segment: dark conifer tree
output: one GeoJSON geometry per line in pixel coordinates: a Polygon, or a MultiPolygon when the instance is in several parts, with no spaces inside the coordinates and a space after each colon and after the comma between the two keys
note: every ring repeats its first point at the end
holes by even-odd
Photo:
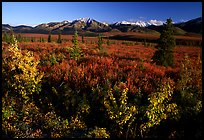
{"type": "Polygon", "coordinates": [[[58,35],[58,38],[57,43],[62,43],[61,34],[60,32],[58,35]]]}
{"type": "Polygon", "coordinates": [[[164,24],[164,28],[160,36],[160,37],[157,47],[156,45],[157,50],[154,55],[152,59],[154,60],[152,61],[157,63],[155,64],[166,66],[164,67],[172,66],[174,65],[174,61],[173,50],[175,48],[176,44],[175,39],[173,35],[173,28],[172,19],[170,18],[171,19],[167,19],[167,21],[165,25],[164,24]]]}
{"type": "Polygon", "coordinates": [[[101,51],[103,42],[102,39],[102,38],[99,34],[98,39],[98,47],[101,51]]]}
{"type": "Polygon", "coordinates": [[[72,41],[74,49],[75,48],[79,47],[78,46],[78,37],[77,30],[74,35],[72,41]]]}
{"type": "Polygon", "coordinates": [[[82,43],[85,43],[83,34],[82,37],[82,43]]]}
{"type": "Polygon", "coordinates": [[[110,41],[108,37],[107,42],[108,47],[110,45],[110,41]]]}
{"type": "Polygon", "coordinates": [[[51,32],[49,32],[48,38],[48,42],[52,42],[51,36],[51,32]]]}
{"type": "Polygon", "coordinates": [[[2,40],[7,43],[9,43],[9,35],[5,32],[4,32],[2,40]]]}

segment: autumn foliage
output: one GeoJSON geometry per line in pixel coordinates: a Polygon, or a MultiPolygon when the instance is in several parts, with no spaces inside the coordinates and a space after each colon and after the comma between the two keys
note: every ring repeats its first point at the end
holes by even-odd
{"type": "Polygon", "coordinates": [[[166,67],[153,64],[151,59],[156,49],[152,46],[146,47],[141,44],[137,45],[128,45],[124,44],[120,41],[115,41],[115,43],[103,44],[103,53],[99,49],[97,37],[91,41],[95,43],[88,42],[90,38],[85,38],[87,41],[82,43],[77,41],[77,33],[76,35],[68,41],[59,43],[37,42],[24,42],[18,43],[14,38],[14,43],[8,44],[3,42],[2,47],[2,130],[4,137],[27,138],[156,138],[185,138],[189,137],[198,138],[202,137],[202,117],[201,113],[202,107],[202,69],[201,48],[196,47],[176,46],[173,52],[175,59],[175,67],[166,67]]]}

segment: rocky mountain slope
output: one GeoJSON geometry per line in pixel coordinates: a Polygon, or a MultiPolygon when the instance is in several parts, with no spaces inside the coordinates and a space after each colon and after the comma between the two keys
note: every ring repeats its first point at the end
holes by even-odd
{"type": "MultiPolygon", "coordinates": [[[[22,25],[13,27],[7,24],[2,24],[2,31],[7,31],[12,30],[17,33],[47,33],[51,32],[54,34],[62,33],[63,34],[73,33],[77,30],[79,32],[87,32],[85,31],[94,32],[108,32],[112,31],[125,32],[131,32],[146,33],[150,33],[152,34],[161,32],[161,31],[163,27],[163,21],[151,20],[147,22],[139,21],[132,22],[126,21],[117,22],[112,24],[103,23],[93,19],[87,18],[81,18],[73,21],[67,21],[67,20],[60,22],[53,22],[40,24],[34,27],[22,25]]],[[[193,19],[189,21],[181,23],[174,24],[175,28],[174,27],[175,33],[175,34],[179,34],[182,35],[187,33],[188,32],[198,33],[202,33],[202,19],[201,17],[199,18],[193,19]]]]}

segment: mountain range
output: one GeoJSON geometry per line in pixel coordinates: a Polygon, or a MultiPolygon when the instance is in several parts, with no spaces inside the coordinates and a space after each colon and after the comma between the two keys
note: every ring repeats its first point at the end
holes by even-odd
{"type": "MultiPolygon", "coordinates": [[[[151,20],[147,22],[141,21],[137,21],[133,22],[127,21],[116,22],[111,24],[103,23],[93,19],[89,18],[82,18],[71,21],[66,20],[61,22],[52,22],[40,24],[34,27],[30,26],[23,25],[17,26],[11,26],[8,24],[2,24],[2,31],[7,31],[12,30],[17,33],[47,33],[51,32],[54,34],[62,33],[63,34],[73,33],[77,30],[79,32],[87,32],[85,31],[92,32],[98,32],[96,33],[103,32],[130,32],[151,33],[158,33],[162,31],[163,26],[164,22],[155,20],[151,20]]],[[[201,34],[202,32],[202,17],[198,17],[200,18],[193,19],[186,22],[178,23],[174,24],[174,33],[177,34],[185,34],[188,32],[197,33],[201,34]]]]}

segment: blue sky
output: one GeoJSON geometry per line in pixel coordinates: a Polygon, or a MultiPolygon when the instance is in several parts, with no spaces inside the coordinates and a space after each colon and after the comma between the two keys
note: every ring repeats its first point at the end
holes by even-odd
{"type": "Polygon", "coordinates": [[[185,21],[202,16],[202,2],[2,2],[2,24],[9,24],[14,26],[19,25],[29,25],[34,26],[38,24],[58,21],[59,22],[66,20],[70,20],[71,21],[80,18],[87,17],[95,19],[101,22],[113,23],[114,22],[126,20],[129,21],[134,21],[138,20],[147,21],[153,19],[164,21],[171,16],[174,22],[179,22],[183,20],[185,21]]]}

